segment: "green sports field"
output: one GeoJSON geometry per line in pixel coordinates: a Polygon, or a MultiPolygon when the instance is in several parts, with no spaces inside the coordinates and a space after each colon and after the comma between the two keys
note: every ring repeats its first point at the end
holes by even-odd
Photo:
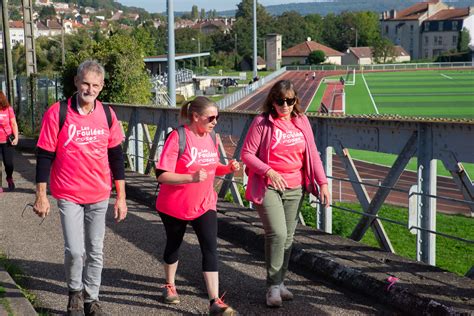
{"type": "MultiPolygon", "coordinates": [[[[360,74],[356,74],[355,85],[345,85],[346,101],[346,114],[397,114],[403,116],[419,116],[474,119],[474,70],[460,70],[440,69],[442,70],[387,72],[375,72],[360,74]]],[[[319,106],[325,86],[324,82],[318,90],[308,111],[316,111],[319,106]]]]}
{"type": "MultiPolygon", "coordinates": [[[[469,119],[474,119],[474,70],[462,70],[440,69],[441,70],[386,72],[374,72],[355,75],[355,85],[345,85],[346,114],[354,115],[365,114],[395,114],[403,116],[428,117],[440,117],[458,119],[462,118],[469,119]]],[[[350,150],[353,158],[391,166],[395,160],[396,156],[387,154],[369,152],[358,150],[350,150]]],[[[319,106],[326,86],[322,82],[308,110],[310,112],[318,111],[319,106]]],[[[438,167],[438,175],[450,176],[448,171],[444,167],[440,161],[438,167]]],[[[416,170],[416,158],[414,158],[406,168],[410,170],[416,170]]],[[[474,174],[474,165],[466,164],[466,168],[470,174],[474,174]]],[[[350,76],[347,80],[352,81],[350,76]]]]}

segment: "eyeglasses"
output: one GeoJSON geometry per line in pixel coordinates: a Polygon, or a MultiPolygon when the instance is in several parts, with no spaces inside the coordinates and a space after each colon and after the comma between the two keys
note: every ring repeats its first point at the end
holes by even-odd
{"type": "Polygon", "coordinates": [[[294,98],[276,98],[274,102],[279,106],[284,106],[285,103],[285,101],[288,106],[293,106],[296,102],[296,97],[292,97],[294,98]]]}
{"type": "MultiPolygon", "coordinates": [[[[33,203],[27,203],[24,208],[21,214],[22,219],[24,216],[24,214],[27,208],[31,207],[33,209],[34,206],[33,203]]],[[[42,225],[46,217],[43,217],[40,223],[38,224],[41,225],[42,225]]]]}
{"type": "Polygon", "coordinates": [[[210,116],[205,118],[207,119],[209,123],[211,123],[215,120],[217,121],[219,119],[219,115],[215,115],[217,116],[210,116]]]}

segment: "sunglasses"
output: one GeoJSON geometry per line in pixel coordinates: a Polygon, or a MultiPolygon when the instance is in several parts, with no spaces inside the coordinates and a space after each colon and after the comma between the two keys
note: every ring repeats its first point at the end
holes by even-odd
{"type": "Polygon", "coordinates": [[[285,102],[288,106],[293,106],[296,102],[296,97],[292,97],[294,98],[276,98],[274,102],[279,106],[284,106],[285,102]]]}
{"type": "Polygon", "coordinates": [[[217,121],[219,119],[219,115],[215,116],[210,116],[205,118],[207,119],[209,123],[211,123],[215,120],[217,121]]]}

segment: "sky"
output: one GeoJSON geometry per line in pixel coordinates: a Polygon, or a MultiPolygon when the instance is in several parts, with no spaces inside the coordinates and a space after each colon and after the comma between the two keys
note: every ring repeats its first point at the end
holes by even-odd
{"type": "MultiPolygon", "coordinates": [[[[213,9],[218,11],[233,10],[237,8],[237,4],[241,2],[241,0],[173,0],[174,11],[191,11],[192,5],[198,5],[199,12],[203,7],[207,11],[213,9]]],[[[150,13],[162,12],[166,11],[166,6],[167,0],[115,0],[124,5],[138,7],[146,9],[150,13]]],[[[319,0],[258,0],[258,3],[264,5],[263,6],[289,3],[306,2],[316,2],[319,0]]]]}

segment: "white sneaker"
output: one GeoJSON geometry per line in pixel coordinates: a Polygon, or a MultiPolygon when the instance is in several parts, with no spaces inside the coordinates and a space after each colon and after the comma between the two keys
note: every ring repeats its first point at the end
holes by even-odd
{"type": "Polygon", "coordinates": [[[293,300],[294,296],[292,292],[289,291],[286,287],[283,282],[279,285],[281,299],[285,301],[292,300],[293,300]]]}
{"type": "Polygon", "coordinates": [[[280,286],[278,285],[274,285],[269,287],[266,295],[266,305],[270,307],[281,307],[282,305],[282,298],[280,294],[280,286]]]}

